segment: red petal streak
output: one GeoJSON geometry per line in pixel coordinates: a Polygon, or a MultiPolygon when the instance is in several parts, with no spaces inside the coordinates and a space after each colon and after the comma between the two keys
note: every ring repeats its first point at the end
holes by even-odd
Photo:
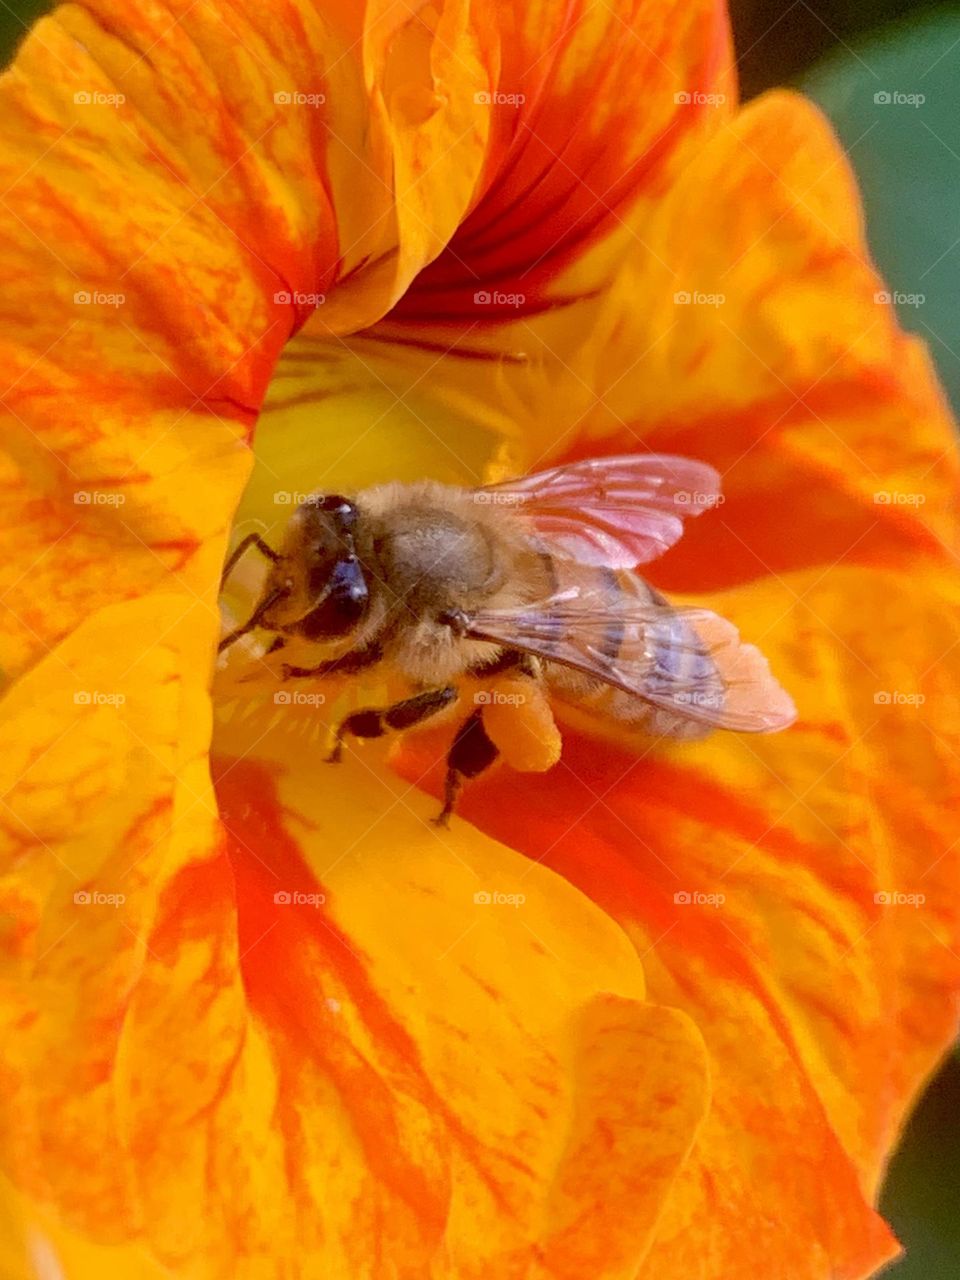
{"type": "MultiPolygon", "coordinates": [[[[499,91],[525,95],[521,106],[494,108],[494,131],[487,168],[489,184],[471,214],[462,222],[449,246],[421,272],[391,312],[390,321],[440,324],[495,323],[548,310],[557,303],[546,291],[561,269],[582,255],[590,245],[620,225],[631,203],[644,195],[656,195],[664,183],[668,159],[712,107],[699,105],[700,98],[671,112],[668,123],[651,137],[637,138],[637,116],[627,106],[636,87],[623,70],[637,65],[625,55],[625,46],[638,39],[630,29],[632,13],[611,17],[608,43],[588,57],[583,47],[578,52],[590,68],[562,90],[553,82],[564,74],[565,60],[589,16],[583,2],[566,4],[561,33],[549,41],[549,53],[527,66],[522,32],[513,40],[505,34],[499,91]],[[524,294],[521,306],[488,304],[479,313],[472,296],[477,289],[524,294]],[[602,120],[592,118],[613,103],[623,103],[624,112],[602,120]]],[[[684,88],[707,94],[718,82],[728,49],[726,20],[721,6],[714,6],[709,34],[701,35],[709,20],[706,15],[695,39],[703,43],[684,88]]],[[[654,48],[644,50],[654,70],[666,66],[654,48]]],[[[670,31],[663,37],[675,45],[678,34],[670,31]]]]}
{"type": "MultiPolygon", "coordinates": [[[[367,976],[364,959],[331,918],[331,897],[305,860],[302,851],[287,829],[291,816],[279,804],[272,772],[258,763],[218,760],[214,781],[227,838],[227,853],[235,880],[240,964],[252,1012],[270,1029],[280,1085],[282,1124],[294,1134],[303,1122],[298,1110],[298,1077],[308,1065],[329,1075],[340,1093],[374,1175],[414,1208],[430,1237],[442,1233],[450,1191],[444,1170],[419,1166],[396,1122],[398,1094],[421,1105],[425,1116],[442,1125],[483,1175],[484,1149],[465,1129],[427,1078],[416,1043],[381,998],[367,976]],[[376,1048],[377,1064],[370,1062],[326,1003],[329,981],[336,990],[347,993],[376,1048]],[[294,910],[273,900],[277,890],[326,895],[322,909],[294,910]]],[[[500,1190],[492,1177],[484,1178],[495,1197],[500,1190]]]]}

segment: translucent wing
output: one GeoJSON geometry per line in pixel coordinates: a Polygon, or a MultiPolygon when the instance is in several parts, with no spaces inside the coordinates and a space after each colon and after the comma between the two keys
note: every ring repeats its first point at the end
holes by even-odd
{"type": "Polygon", "coordinates": [[[706,463],[670,455],[626,455],[591,459],[476,490],[477,500],[519,507],[529,517],[553,553],[587,565],[629,569],[659,557],[682,536],[684,519],[695,516],[720,501],[721,482],[718,472],[706,463]]]}
{"type": "Polygon", "coordinates": [[[746,732],[774,732],[787,727],[797,716],[791,698],[772,675],[764,655],[753,645],[742,643],[735,625],[708,610],[630,600],[615,610],[584,606],[575,588],[539,604],[512,611],[490,610],[469,615],[465,622],[468,635],[525,651],[584,673],[684,719],[711,726],[746,732]]]}

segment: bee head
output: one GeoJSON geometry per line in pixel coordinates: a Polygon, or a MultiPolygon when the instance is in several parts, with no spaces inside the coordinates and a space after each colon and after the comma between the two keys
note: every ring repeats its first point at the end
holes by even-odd
{"type": "Polygon", "coordinates": [[[363,619],[369,603],[369,590],[355,549],[354,534],[358,513],[354,503],[341,494],[313,496],[298,507],[291,520],[287,541],[290,556],[300,567],[302,576],[297,594],[306,608],[296,626],[297,632],[308,639],[333,639],[347,637],[363,619]]]}

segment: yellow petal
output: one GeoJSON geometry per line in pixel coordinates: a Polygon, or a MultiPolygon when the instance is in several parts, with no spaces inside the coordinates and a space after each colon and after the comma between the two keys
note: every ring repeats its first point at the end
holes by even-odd
{"type": "Polygon", "coordinates": [[[57,1204],[67,1227],[102,1245],[139,1241],[177,1275],[201,1267],[241,1276],[285,1275],[289,1263],[348,1277],[371,1265],[372,1239],[400,1273],[452,1276],[519,1273],[537,1260],[545,1276],[574,1276],[578,1258],[605,1277],[631,1276],[651,1239],[664,1192],[688,1152],[705,1106],[703,1044],[688,1017],[645,1004],[640,967],[621,931],[565,881],[481,836],[444,836],[415,813],[402,783],[377,781],[364,763],[304,769],[304,739],[315,735],[316,708],[249,709],[229,731],[231,757],[219,760],[216,786],[225,842],[218,839],[201,745],[210,723],[205,698],[177,673],[196,663],[193,619],[178,620],[184,599],[170,598],[165,612],[146,602],[107,612],[102,628],[90,623],[17,687],[11,709],[20,752],[7,766],[23,778],[14,812],[23,850],[5,877],[4,896],[23,924],[6,932],[7,1016],[15,1033],[5,1072],[7,1097],[27,1121],[7,1158],[11,1176],[39,1207],[22,1229],[44,1234],[41,1206],[57,1204]],[[139,653],[165,623],[167,638],[120,680],[113,646],[139,653]],[[97,687],[91,703],[73,701],[77,680],[97,687]],[[52,817],[51,790],[71,801],[59,822],[52,817]]]}

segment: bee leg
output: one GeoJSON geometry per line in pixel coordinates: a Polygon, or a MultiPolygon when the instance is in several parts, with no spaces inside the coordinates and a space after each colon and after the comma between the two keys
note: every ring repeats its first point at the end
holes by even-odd
{"type": "Polygon", "coordinates": [[[244,537],[232,553],[225,564],[220,581],[220,589],[222,590],[229,575],[235,565],[250,546],[254,545],[267,558],[274,564],[282,557],[268,545],[259,533],[254,532],[244,537]]]}
{"type": "Polygon", "coordinates": [[[454,811],[464,780],[475,778],[492,764],[499,754],[498,749],[488,736],[483,724],[482,708],[478,708],[463,722],[458,730],[448,755],[443,808],[433,820],[436,825],[446,828],[450,816],[454,811]]]}
{"type": "Polygon", "coordinates": [[[326,763],[337,763],[341,760],[344,738],[349,733],[361,738],[374,738],[382,736],[389,730],[398,731],[409,729],[443,710],[454,702],[458,696],[457,689],[452,685],[418,694],[386,708],[360,710],[349,715],[337,729],[334,747],[326,763]]]}
{"type": "Polygon", "coordinates": [[[381,646],[374,644],[343,655],[339,658],[325,661],[309,668],[284,664],[282,669],[281,678],[285,680],[293,678],[314,678],[337,674],[343,675],[356,673],[380,661],[383,655],[381,646]]]}
{"type": "Polygon", "coordinates": [[[255,629],[259,624],[261,619],[274,603],[289,593],[289,589],[285,587],[277,587],[262,599],[246,622],[223,638],[218,645],[218,653],[223,651],[244,635],[255,629]]]}

